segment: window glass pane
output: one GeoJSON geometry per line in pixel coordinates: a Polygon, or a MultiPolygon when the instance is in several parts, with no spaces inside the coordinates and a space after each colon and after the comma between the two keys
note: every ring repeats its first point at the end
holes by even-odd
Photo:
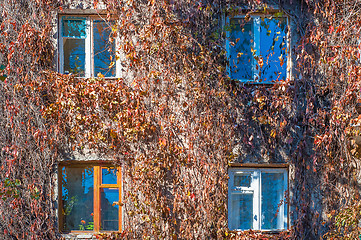
{"type": "Polygon", "coordinates": [[[94,26],[93,30],[94,34],[94,75],[96,76],[100,73],[107,77],[115,77],[115,41],[110,42],[111,27],[110,24],[112,23],[107,23],[103,21],[94,21],[93,26],[94,26]]]}
{"type": "Polygon", "coordinates": [[[287,208],[284,201],[284,196],[286,188],[285,184],[285,173],[262,173],[261,176],[262,196],[261,203],[262,201],[261,208],[262,209],[261,216],[262,214],[261,221],[262,225],[261,228],[266,230],[283,229],[287,229],[287,208]]]}
{"type": "Polygon", "coordinates": [[[235,173],[234,176],[234,187],[250,187],[251,183],[251,173],[235,173]]]}
{"type": "Polygon", "coordinates": [[[104,230],[118,230],[119,228],[119,220],[118,222],[119,216],[119,189],[105,188],[101,188],[101,229],[104,230]]]}
{"type": "Polygon", "coordinates": [[[62,200],[63,204],[64,226],[64,230],[68,231],[73,230],[93,230],[94,227],[93,222],[93,189],[94,179],[93,168],[79,167],[62,167],[62,200]]]}
{"type": "Polygon", "coordinates": [[[81,38],[85,38],[86,36],[86,19],[84,18],[74,18],[69,17],[65,18],[62,18],[62,36],[64,37],[81,38]]]}
{"type": "Polygon", "coordinates": [[[253,80],[252,66],[253,58],[251,48],[253,48],[253,38],[254,34],[253,29],[253,21],[251,20],[247,22],[242,18],[236,18],[230,20],[230,43],[229,48],[230,72],[230,78],[234,79],[247,80],[253,80]]]}
{"type": "Polygon", "coordinates": [[[102,184],[117,184],[117,170],[114,168],[102,168],[102,184]]]}
{"type": "Polygon", "coordinates": [[[64,73],[66,74],[70,74],[70,73],[74,74],[78,76],[84,76],[85,64],[85,40],[83,39],[63,39],[64,63],[64,73]]]}
{"type": "Polygon", "coordinates": [[[287,59],[287,43],[286,39],[287,23],[286,18],[274,18],[270,19],[264,18],[266,19],[261,19],[260,38],[260,52],[263,57],[263,66],[261,70],[260,78],[264,81],[284,80],[286,79],[287,59]]]}
{"type": "Polygon", "coordinates": [[[232,230],[238,229],[241,230],[253,229],[253,194],[231,194],[230,204],[229,209],[229,228],[232,230]]]}

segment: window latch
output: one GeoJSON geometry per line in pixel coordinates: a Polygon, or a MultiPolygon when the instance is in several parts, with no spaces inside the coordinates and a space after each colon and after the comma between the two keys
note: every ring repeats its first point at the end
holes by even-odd
{"type": "Polygon", "coordinates": [[[254,215],[254,220],[257,221],[257,215],[254,215]]]}

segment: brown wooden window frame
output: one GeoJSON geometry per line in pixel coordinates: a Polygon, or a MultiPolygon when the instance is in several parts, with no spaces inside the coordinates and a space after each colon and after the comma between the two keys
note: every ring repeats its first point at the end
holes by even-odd
{"type": "Polygon", "coordinates": [[[59,164],[58,179],[58,199],[59,207],[58,211],[59,227],[59,231],[63,233],[85,233],[104,232],[108,232],[121,231],[122,229],[122,190],[122,174],[120,166],[114,166],[107,162],[92,162],[94,161],[80,162],[67,161],[59,164]],[[94,225],[94,230],[69,230],[71,231],[64,230],[64,208],[62,198],[62,167],[92,167],[94,176],[93,203],[94,225]],[[118,189],[119,193],[119,202],[116,204],[119,206],[118,217],[118,230],[101,230],[101,188],[107,188],[118,189]],[[102,168],[117,168],[117,184],[102,184],[102,168]]]}

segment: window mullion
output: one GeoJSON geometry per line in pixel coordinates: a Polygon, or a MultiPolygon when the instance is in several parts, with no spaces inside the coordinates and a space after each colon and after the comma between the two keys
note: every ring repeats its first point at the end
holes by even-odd
{"type": "MultiPolygon", "coordinates": [[[[227,68],[227,72],[228,76],[231,76],[231,59],[230,42],[231,42],[230,39],[231,34],[230,33],[231,30],[227,30],[226,33],[226,55],[227,59],[229,62],[229,64],[227,68]]],[[[230,18],[227,17],[226,22],[226,26],[230,27],[230,18]]]]}
{"type": "MultiPolygon", "coordinates": [[[[290,32],[291,32],[289,28],[289,20],[290,19],[286,18],[287,29],[288,29],[286,36],[285,34],[286,42],[286,48],[285,53],[286,51],[286,57],[285,55],[287,65],[286,70],[286,78],[289,78],[291,74],[292,68],[291,53],[290,48],[291,50],[291,45],[290,32]]],[[[289,175],[287,174],[286,174],[287,176],[289,175]]]]}
{"type": "Polygon", "coordinates": [[[253,193],[253,228],[254,230],[258,230],[260,229],[259,222],[260,222],[259,207],[260,203],[259,198],[260,197],[259,188],[260,184],[259,181],[260,175],[259,177],[259,172],[260,171],[256,170],[253,172],[252,187],[254,192],[253,193]]]}
{"type": "Polygon", "coordinates": [[[253,18],[254,36],[254,48],[255,52],[253,56],[253,66],[252,68],[254,80],[259,80],[259,75],[256,68],[257,64],[257,60],[255,58],[256,56],[260,56],[260,36],[261,18],[258,16],[253,18]]]}
{"type": "MultiPolygon", "coordinates": [[[[231,204],[232,197],[233,181],[234,173],[233,171],[229,171],[229,177],[228,194],[228,209],[230,208],[231,204]]],[[[230,226],[230,224],[233,218],[235,213],[233,212],[235,211],[232,211],[228,210],[228,226],[230,226]]]]}
{"type": "Polygon", "coordinates": [[[122,168],[118,167],[117,176],[117,180],[119,192],[119,203],[118,201],[119,210],[118,215],[119,213],[118,219],[119,227],[119,231],[123,230],[122,229],[122,191],[121,178],[122,172],[121,174],[121,169],[122,168]]]}
{"type": "Polygon", "coordinates": [[[59,29],[58,33],[59,35],[58,48],[59,46],[58,55],[59,59],[58,60],[59,65],[58,68],[59,72],[63,74],[64,72],[64,65],[63,48],[63,41],[62,31],[63,17],[61,17],[59,23],[59,29]]]}
{"type": "Polygon", "coordinates": [[[284,170],[284,180],[283,199],[284,201],[280,208],[280,213],[285,213],[283,214],[279,214],[281,215],[282,225],[280,228],[281,229],[285,228],[284,223],[286,220],[286,229],[288,226],[288,208],[287,210],[288,205],[286,206],[286,203],[285,194],[288,188],[288,171],[286,170],[284,170]],[[284,208],[286,207],[286,209],[284,208]]]}
{"type": "Polygon", "coordinates": [[[101,181],[100,177],[101,175],[101,171],[100,166],[94,166],[94,215],[93,213],[94,219],[94,230],[95,232],[99,232],[100,230],[100,213],[101,215],[100,208],[100,204],[101,206],[100,199],[100,185],[101,181]]]}
{"type": "Polygon", "coordinates": [[[86,24],[87,22],[87,27],[86,32],[87,30],[87,36],[85,40],[85,77],[92,77],[93,75],[92,70],[93,66],[92,59],[93,55],[92,50],[93,43],[92,38],[93,38],[92,23],[92,19],[88,18],[87,17],[86,24]]]}
{"type": "Polygon", "coordinates": [[[116,73],[115,77],[121,77],[121,66],[120,57],[121,59],[120,51],[118,47],[120,46],[120,40],[118,34],[115,38],[115,59],[112,60],[115,61],[116,73]]]}
{"type": "Polygon", "coordinates": [[[261,170],[258,170],[258,176],[259,174],[258,181],[258,189],[257,187],[258,193],[258,207],[259,205],[258,212],[259,219],[258,223],[258,226],[261,231],[262,227],[262,177],[261,170]]]}
{"type": "MultiPolygon", "coordinates": [[[[277,225],[277,229],[283,229],[284,227],[284,214],[278,214],[277,217],[278,218],[277,225]]],[[[279,209],[279,213],[284,213],[285,202],[284,202],[280,205],[279,209]]],[[[284,200],[284,189],[280,189],[282,190],[281,193],[282,191],[282,196],[281,200],[285,201],[284,200]]]]}
{"type": "Polygon", "coordinates": [[[61,230],[61,232],[64,228],[64,215],[62,214],[63,208],[64,210],[63,199],[63,189],[62,191],[63,185],[63,169],[62,167],[58,165],[58,179],[60,183],[59,185],[58,183],[58,190],[59,196],[58,194],[59,209],[61,209],[62,210],[58,212],[59,225],[61,230]]]}

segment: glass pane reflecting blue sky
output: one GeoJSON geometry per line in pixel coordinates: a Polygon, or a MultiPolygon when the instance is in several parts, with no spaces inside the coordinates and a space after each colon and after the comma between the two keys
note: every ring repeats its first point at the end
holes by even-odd
{"type": "Polygon", "coordinates": [[[94,21],[93,25],[94,41],[94,73],[95,77],[99,73],[103,74],[106,77],[115,77],[115,64],[112,64],[112,62],[115,62],[115,42],[109,42],[111,31],[111,26],[110,28],[111,23],[107,23],[103,21],[94,21]]]}
{"type": "Polygon", "coordinates": [[[235,173],[234,176],[234,187],[250,187],[251,185],[251,173],[235,173]]]}
{"type": "Polygon", "coordinates": [[[264,18],[266,19],[261,19],[260,38],[260,53],[263,58],[264,65],[260,72],[260,77],[263,81],[286,80],[287,58],[287,52],[286,29],[287,23],[285,18],[274,18],[270,19],[264,18]]]}
{"type": "MultiPolygon", "coordinates": [[[[284,173],[262,173],[261,179],[262,191],[261,196],[262,194],[262,204],[261,209],[262,207],[261,215],[262,213],[261,221],[261,225],[262,224],[261,228],[266,230],[287,229],[287,218],[284,217],[284,213],[279,211],[282,204],[285,204],[284,197],[285,192],[284,179],[285,176],[284,173]]],[[[284,206],[285,212],[288,207],[284,206]]]]}
{"type": "Polygon", "coordinates": [[[116,168],[102,168],[102,184],[117,184],[117,172],[116,168]]]}
{"type": "Polygon", "coordinates": [[[118,206],[119,198],[119,189],[107,188],[102,188],[101,191],[101,229],[104,230],[118,230],[119,228],[119,204],[118,206]]]}
{"type": "Polygon", "coordinates": [[[253,58],[251,50],[253,46],[253,40],[254,36],[253,27],[253,20],[247,22],[244,18],[236,18],[230,20],[230,28],[231,30],[229,39],[231,43],[229,47],[230,53],[230,76],[232,79],[253,80],[252,65],[253,58]]]}
{"type": "Polygon", "coordinates": [[[253,194],[231,194],[231,199],[229,209],[230,212],[228,213],[230,217],[229,222],[229,226],[230,230],[236,230],[234,229],[243,230],[253,229],[253,194]]]}

